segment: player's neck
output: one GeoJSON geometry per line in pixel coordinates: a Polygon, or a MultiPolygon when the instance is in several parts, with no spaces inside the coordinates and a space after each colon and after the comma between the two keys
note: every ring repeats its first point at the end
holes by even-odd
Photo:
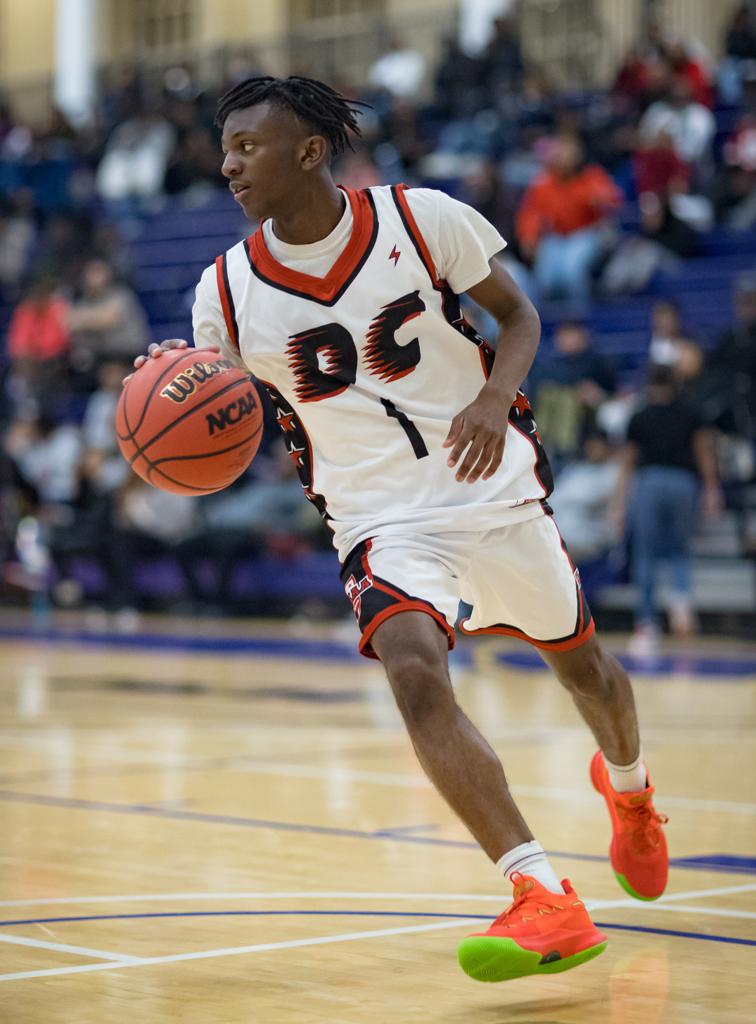
{"type": "Polygon", "coordinates": [[[329,180],[318,183],[291,200],[286,211],[277,213],[272,219],[272,226],[275,237],[286,244],[297,245],[305,245],[315,243],[324,239],[335,229],[342,217],[345,209],[346,197],[333,181],[329,180]]]}

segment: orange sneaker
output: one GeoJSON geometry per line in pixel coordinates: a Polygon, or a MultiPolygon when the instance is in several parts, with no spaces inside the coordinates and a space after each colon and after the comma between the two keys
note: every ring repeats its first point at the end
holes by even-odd
{"type": "Polygon", "coordinates": [[[656,813],[652,801],[654,789],[650,784],[643,791],[622,793],[613,790],[602,754],[599,750],[591,761],[590,774],[593,787],[605,798],[612,822],[613,835],[610,847],[610,859],[616,878],[624,890],[636,899],[651,901],[662,895],[666,887],[668,875],[668,854],[666,842],[661,826],[668,821],[667,817],[656,813]]]}
{"type": "Polygon", "coordinates": [[[458,946],[459,965],[471,977],[479,981],[496,982],[537,974],[558,973],[577,966],[599,955],[607,946],[607,938],[595,928],[582,901],[578,897],[567,880],[563,880],[564,895],[552,893],[532,877],[513,872],[511,879],[514,884],[514,902],[497,918],[486,932],[467,936],[458,946]]]}

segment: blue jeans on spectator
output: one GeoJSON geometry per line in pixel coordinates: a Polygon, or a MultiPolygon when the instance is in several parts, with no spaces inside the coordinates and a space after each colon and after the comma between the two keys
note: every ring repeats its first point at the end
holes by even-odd
{"type": "Polygon", "coordinates": [[[563,298],[587,304],[591,293],[591,271],[604,248],[605,232],[603,226],[582,229],[566,235],[551,234],[543,237],[538,245],[534,265],[534,276],[541,296],[548,299],[563,298]]]}
{"type": "Polygon", "coordinates": [[[683,468],[650,465],[640,468],[636,475],[631,507],[632,574],[639,591],[636,613],[636,625],[654,623],[657,615],[655,596],[657,574],[661,562],[668,561],[671,571],[672,589],[677,597],[690,600],[692,586],[689,553],[689,542],[694,528],[698,489],[698,478],[694,472],[683,468]]]}

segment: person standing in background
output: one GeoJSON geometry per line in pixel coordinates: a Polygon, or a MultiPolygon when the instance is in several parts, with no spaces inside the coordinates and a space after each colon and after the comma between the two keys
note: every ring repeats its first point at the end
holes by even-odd
{"type": "Polygon", "coordinates": [[[678,394],[673,368],[663,365],[651,365],[646,401],[629,421],[626,443],[620,457],[620,475],[610,513],[615,525],[620,526],[627,515],[632,551],[632,578],[639,590],[634,637],[630,643],[635,653],[646,654],[654,650],[658,636],[657,577],[661,561],[668,560],[671,569],[672,581],[669,604],[669,624],[674,637],[691,637],[695,628],[689,548],[695,525],[700,486],[704,514],[713,517],[721,510],[722,500],[710,433],[696,408],[678,394]]]}
{"type": "Polygon", "coordinates": [[[607,173],[599,165],[585,164],[582,144],[576,135],[564,134],[554,138],[545,170],[526,191],[517,218],[517,232],[521,254],[533,260],[534,275],[542,298],[565,298],[581,303],[587,302],[591,292],[591,272],[606,246],[609,215],[620,206],[621,198],[619,190],[607,173]]]}

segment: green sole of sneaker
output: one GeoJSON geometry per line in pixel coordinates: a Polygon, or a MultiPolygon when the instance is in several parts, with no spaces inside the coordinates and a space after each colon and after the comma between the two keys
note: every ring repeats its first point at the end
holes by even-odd
{"type": "Polygon", "coordinates": [[[540,953],[523,949],[511,938],[488,938],[480,936],[464,939],[457,948],[459,964],[468,976],[481,982],[499,982],[534,975],[559,973],[578,966],[594,958],[604,951],[607,945],[606,940],[569,957],[544,963],[540,953]]]}
{"type": "Polygon", "coordinates": [[[648,902],[656,901],[660,896],[645,896],[640,894],[631,886],[624,875],[615,871],[614,873],[617,880],[620,885],[629,895],[638,900],[648,902]]]}

